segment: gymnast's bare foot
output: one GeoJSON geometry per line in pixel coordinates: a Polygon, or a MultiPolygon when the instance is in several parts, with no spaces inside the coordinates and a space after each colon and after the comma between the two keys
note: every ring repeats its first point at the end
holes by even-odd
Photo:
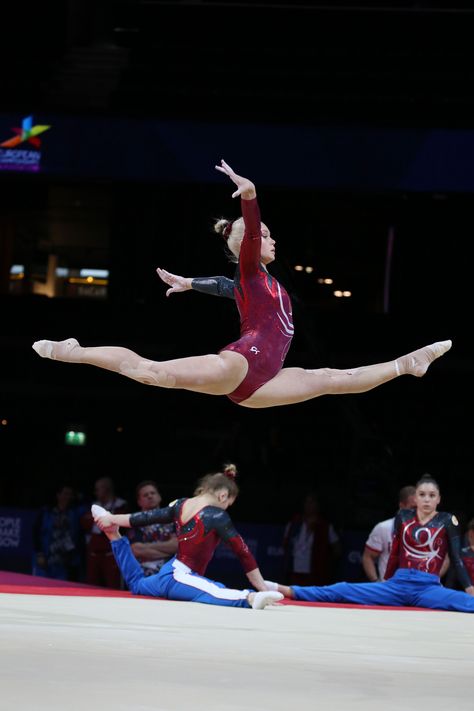
{"type": "Polygon", "coordinates": [[[77,358],[74,357],[73,351],[81,345],[73,337],[59,342],[47,340],[41,340],[34,343],[32,347],[41,357],[67,362],[70,361],[77,362],[77,358]]]}
{"type": "Polygon", "coordinates": [[[395,366],[399,375],[407,374],[411,374],[419,378],[424,375],[433,361],[443,355],[452,347],[452,340],[445,341],[437,342],[415,351],[399,358],[395,362],[395,366]]]}

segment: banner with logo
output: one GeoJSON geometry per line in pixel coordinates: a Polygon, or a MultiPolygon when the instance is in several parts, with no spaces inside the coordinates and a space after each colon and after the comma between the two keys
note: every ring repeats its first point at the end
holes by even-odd
{"type": "Polygon", "coordinates": [[[474,188],[474,130],[424,130],[365,127],[335,127],[287,125],[199,123],[188,121],[164,121],[110,117],[80,117],[43,114],[15,115],[0,115],[0,171],[43,173],[62,177],[179,183],[221,183],[221,176],[213,167],[222,156],[232,162],[238,155],[238,161],[261,185],[309,187],[325,189],[390,190],[433,192],[472,192],[474,188]],[[301,171],[301,155],[312,169],[301,171]]]}
{"type": "Polygon", "coordinates": [[[10,570],[19,572],[30,573],[31,571],[33,548],[33,527],[38,513],[36,510],[9,508],[0,508],[0,569],[10,570]]]}
{"type": "Polygon", "coordinates": [[[42,139],[38,137],[50,129],[50,125],[35,124],[32,115],[24,117],[17,122],[21,125],[11,126],[12,137],[0,141],[0,170],[4,170],[26,172],[38,172],[40,169],[42,139]]]}
{"type": "MultiPolygon", "coordinates": [[[[0,508],[0,569],[27,573],[31,572],[33,552],[33,526],[38,514],[36,510],[9,508],[0,508]]],[[[256,560],[265,578],[276,581],[284,581],[284,559],[282,543],[285,525],[237,523],[236,528],[243,537],[256,560]]],[[[361,558],[367,533],[356,531],[342,532],[341,541],[343,553],[338,566],[338,579],[350,581],[366,581],[361,565],[361,558]]],[[[239,561],[231,549],[220,543],[206,573],[207,577],[223,582],[228,586],[242,588],[246,583],[246,579],[239,561]]]]}

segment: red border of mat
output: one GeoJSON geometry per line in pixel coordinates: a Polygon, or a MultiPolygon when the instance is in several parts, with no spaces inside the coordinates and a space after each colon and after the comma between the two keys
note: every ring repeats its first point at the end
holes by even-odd
{"type": "MultiPolygon", "coordinates": [[[[0,593],[31,595],[67,596],[92,597],[102,597],[155,599],[147,596],[136,596],[128,591],[114,590],[77,583],[56,580],[34,576],[0,571],[0,593]]],[[[323,603],[300,601],[286,599],[278,604],[297,606],[333,608],[365,609],[378,610],[396,610],[423,611],[436,612],[425,608],[361,605],[343,603],[323,603]]]]}

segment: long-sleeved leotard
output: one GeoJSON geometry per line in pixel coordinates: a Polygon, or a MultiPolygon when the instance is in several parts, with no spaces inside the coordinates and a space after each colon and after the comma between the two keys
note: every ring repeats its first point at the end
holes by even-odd
{"type": "Polygon", "coordinates": [[[231,548],[239,559],[246,573],[257,568],[256,561],[242,538],[238,533],[228,513],[222,509],[212,506],[206,506],[185,523],[182,522],[181,515],[182,507],[186,499],[182,498],[175,501],[167,507],[137,513],[130,515],[130,523],[133,528],[146,526],[155,523],[169,523],[174,522],[178,541],[177,559],[196,573],[203,576],[218,544],[222,541],[231,548]]]}
{"type": "Polygon", "coordinates": [[[135,594],[212,604],[239,607],[249,607],[249,590],[236,590],[227,588],[221,583],[210,580],[202,576],[217,545],[221,541],[230,546],[240,560],[246,573],[258,568],[256,562],[245,543],[236,530],[228,514],[218,507],[207,506],[200,510],[185,524],[181,517],[182,507],[186,499],[179,499],[166,507],[130,515],[130,523],[132,527],[141,527],[157,523],[175,523],[178,541],[178,553],[155,574],[145,577],[142,568],[132,553],[128,538],[122,537],[111,541],[113,554],[128,587],[135,594]]]}
{"type": "Polygon", "coordinates": [[[215,277],[193,280],[192,287],[198,291],[236,299],[240,317],[240,339],[224,347],[221,351],[230,350],[242,354],[248,362],[248,372],[241,384],[228,397],[238,404],[248,398],[260,387],[270,380],[281,370],[294,333],[291,302],[286,291],[279,282],[268,273],[261,263],[261,227],[260,216],[257,199],[241,201],[245,229],[240,251],[239,262],[236,272],[234,282],[224,277],[215,277]]]}
{"type": "Polygon", "coordinates": [[[421,524],[418,520],[415,510],[401,510],[395,520],[394,526],[395,530],[390,557],[385,574],[385,582],[367,583],[353,583],[341,582],[326,587],[308,586],[292,586],[294,597],[298,600],[326,602],[345,602],[368,605],[409,606],[474,613],[474,597],[464,592],[443,587],[440,582],[439,574],[443,561],[448,550],[459,580],[464,589],[469,588],[471,584],[460,556],[460,543],[457,519],[449,513],[437,513],[427,524],[421,524]]]}
{"type": "Polygon", "coordinates": [[[461,540],[457,519],[449,513],[443,512],[437,512],[431,520],[424,524],[420,523],[415,510],[411,509],[400,510],[394,521],[394,533],[390,555],[385,574],[385,579],[391,578],[397,569],[402,568],[414,569],[439,576],[443,561],[448,551],[458,579],[464,589],[471,585],[470,579],[461,558],[461,540]]]}

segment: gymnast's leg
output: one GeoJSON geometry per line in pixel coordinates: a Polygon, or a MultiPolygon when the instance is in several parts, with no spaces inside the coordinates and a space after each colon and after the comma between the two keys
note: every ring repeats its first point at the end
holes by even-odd
{"type": "Polygon", "coordinates": [[[446,588],[438,582],[430,585],[423,586],[416,590],[415,597],[413,604],[417,606],[440,610],[474,613],[474,597],[465,592],[446,588]]]}
{"type": "Polygon", "coordinates": [[[263,385],[247,399],[239,404],[247,407],[260,408],[298,403],[323,395],[355,394],[368,391],[401,375],[409,374],[419,377],[423,376],[432,362],[441,356],[451,348],[452,342],[449,340],[435,343],[388,362],[344,370],[327,368],[312,370],[307,370],[300,368],[284,368],[271,380],[263,385]]]}
{"type": "Polygon", "coordinates": [[[143,358],[131,350],[121,347],[106,346],[96,347],[82,347],[76,339],[71,338],[60,342],[43,340],[34,343],[33,348],[40,356],[65,362],[89,364],[121,374],[145,384],[168,388],[185,389],[208,394],[223,395],[233,392],[246,376],[248,368],[247,360],[241,354],[230,351],[224,351],[219,354],[211,354],[159,362],[143,358]]]}
{"type": "MultiPolygon", "coordinates": [[[[328,586],[290,586],[277,585],[277,591],[282,593],[286,597],[301,601],[340,603],[352,603],[366,605],[404,606],[408,604],[405,591],[401,585],[391,581],[376,583],[353,583],[341,582],[328,586]]],[[[266,581],[269,587],[276,585],[266,581]]]]}
{"type": "Polygon", "coordinates": [[[179,561],[172,562],[173,572],[167,595],[168,599],[189,601],[222,606],[241,607],[261,609],[283,598],[282,594],[275,591],[263,591],[257,592],[246,589],[240,590],[228,588],[221,583],[206,578],[191,571],[179,561]]]}
{"type": "Polygon", "coordinates": [[[226,588],[223,584],[215,582],[193,573],[185,566],[175,560],[170,561],[163,566],[159,573],[145,577],[141,567],[133,555],[128,539],[120,535],[117,526],[112,526],[104,530],[111,543],[113,553],[127,586],[132,593],[142,595],[157,597],[163,597],[173,600],[190,601],[223,606],[242,607],[257,609],[263,609],[284,597],[281,593],[274,591],[267,591],[256,592],[248,590],[237,590],[226,588]]]}
{"type": "Polygon", "coordinates": [[[142,568],[132,553],[130,544],[128,538],[121,536],[118,532],[118,527],[114,526],[105,531],[110,541],[114,556],[128,589],[134,594],[158,597],[164,597],[163,577],[160,572],[145,578],[142,568]]]}

